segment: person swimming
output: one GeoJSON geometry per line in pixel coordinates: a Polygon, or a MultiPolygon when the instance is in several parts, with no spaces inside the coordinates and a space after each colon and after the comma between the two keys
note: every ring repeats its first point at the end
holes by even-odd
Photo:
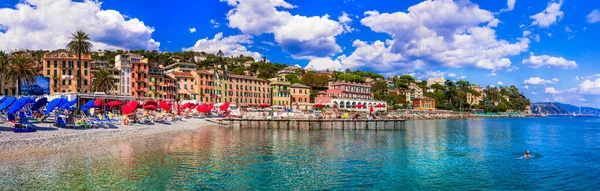
{"type": "Polygon", "coordinates": [[[526,150],[526,152],[523,157],[526,158],[530,158],[531,157],[530,154],[529,150],[526,150]]]}

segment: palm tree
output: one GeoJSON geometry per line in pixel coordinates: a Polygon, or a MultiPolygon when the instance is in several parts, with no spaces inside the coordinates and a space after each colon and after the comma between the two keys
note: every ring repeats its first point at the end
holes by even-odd
{"type": "Polygon", "coordinates": [[[94,79],[92,83],[93,90],[96,91],[108,93],[115,85],[116,87],[115,79],[112,75],[110,71],[102,69],[101,69],[94,74],[94,79]]]}
{"type": "Polygon", "coordinates": [[[81,58],[82,54],[90,54],[91,50],[93,46],[91,42],[90,43],[91,40],[88,34],[82,30],[78,30],[77,32],[71,34],[71,40],[67,45],[67,49],[71,52],[78,54],[78,63],[77,68],[78,66],[77,75],[77,88],[78,92],[81,92],[81,58]]]}
{"type": "MultiPolygon", "coordinates": [[[[3,86],[4,82],[3,78],[1,76],[2,76],[6,73],[7,69],[6,70],[8,63],[9,59],[8,58],[8,54],[6,52],[2,51],[0,51],[0,87],[0,91],[3,90],[3,86]]],[[[1,95],[1,91],[0,93],[1,95]]]]}
{"type": "Polygon", "coordinates": [[[16,82],[16,94],[19,95],[19,89],[21,82],[25,82],[30,84],[35,83],[35,79],[36,73],[34,69],[34,61],[29,58],[22,55],[18,55],[14,58],[13,58],[11,63],[10,63],[4,76],[4,80],[8,81],[12,81],[16,82]]]}

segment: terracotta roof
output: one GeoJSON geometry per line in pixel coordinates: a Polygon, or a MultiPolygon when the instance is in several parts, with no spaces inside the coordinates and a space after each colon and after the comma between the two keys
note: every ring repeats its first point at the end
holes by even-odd
{"type": "Polygon", "coordinates": [[[290,86],[293,88],[310,88],[310,87],[299,83],[295,83],[290,86]]]}
{"type": "Polygon", "coordinates": [[[232,78],[246,79],[251,80],[261,81],[265,82],[268,80],[266,80],[252,76],[239,75],[233,74],[229,74],[229,77],[232,78]]]}
{"type": "Polygon", "coordinates": [[[172,72],[173,76],[180,77],[188,77],[193,78],[193,75],[191,73],[187,72],[172,72]]]}

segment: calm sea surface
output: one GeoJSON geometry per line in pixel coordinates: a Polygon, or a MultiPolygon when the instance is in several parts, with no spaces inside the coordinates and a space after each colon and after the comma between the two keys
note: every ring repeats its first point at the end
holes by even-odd
{"type": "Polygon", "coordinates": [[[97,145],[105,148],[100,151],[88,151],[76,154],[60,154],[37,159],[18,165],[0,163],[0,190],[238,190],[526,190],[600,190],[600,118],[579,118],[552,117],[548,118],[412,121],[399,130],[284,130],[224,128],[201,128],[193,132],[114,146],[97,145]],[[521,158],[525,150],[530,150],[534,156],[531,160],[521,158]]]}

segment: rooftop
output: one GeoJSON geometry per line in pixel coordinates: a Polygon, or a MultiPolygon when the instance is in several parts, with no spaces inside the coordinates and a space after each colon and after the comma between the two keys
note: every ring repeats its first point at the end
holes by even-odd
{"type": "Polygon", "coordinates": [[[252,76],[239,75],[233,74],[229,74],[229,77],[232,78],[244,79],[251,80],[261,81],[265,82],[268,80],[266,80],[252,76]]]}
{"type": "Polygon", "coordinates": [[[179,77],[188,77],[193,78],[193,75],[191,73],[187,72],[174,72],[170,73],[174,76],[179,77]]]}
{"type": "Polygon", "coordinates": [[[295,83],[290,86],[293,88],[310,88],[310,87],[299,83],[295,83]]]}

